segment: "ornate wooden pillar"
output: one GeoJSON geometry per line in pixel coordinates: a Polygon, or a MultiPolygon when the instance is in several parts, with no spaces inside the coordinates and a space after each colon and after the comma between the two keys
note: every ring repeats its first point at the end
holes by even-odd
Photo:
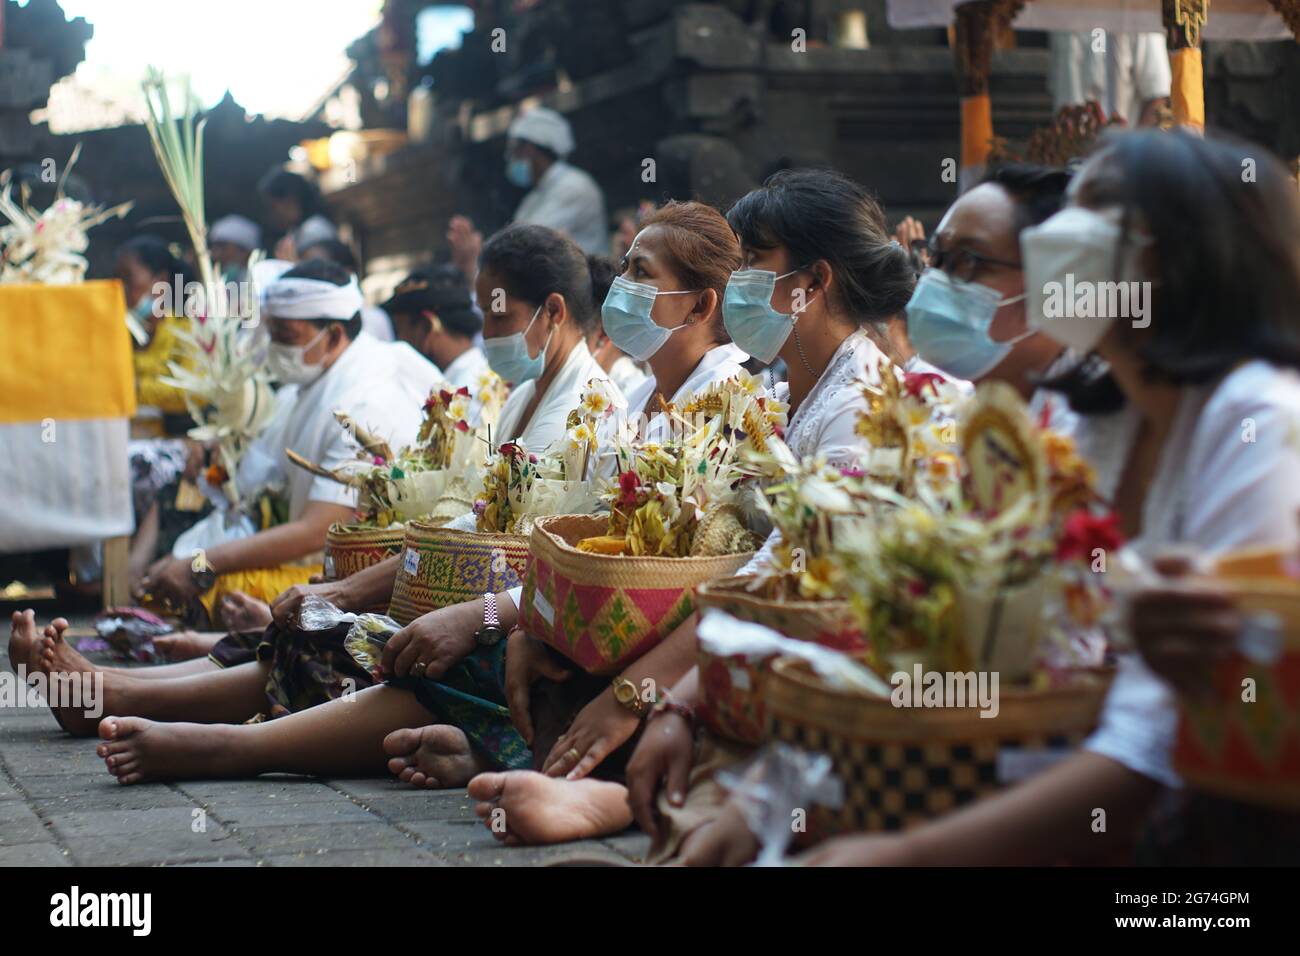
{"type": "Polygon", "coordinates": [[[1171,73],[1171,106],[1176,124],[1203,130],[1205,123],[1204,90],[1204,76],[1201,45],[1201,31],[1208,17],[1209,0],[1162,0],[1162,13],[1170,59],[1171,73]]]}
{"type": "Polygon", "coordinates": [[[955,10],[953,46],[961,114],[961,165],[963,185],[985,165],[993,142],[993,128],[989,87],[993,51],[998,39],[1009,30],[1011,20],[1023,5],[1023,0],[976,0],[958,6],[955,10]]]}

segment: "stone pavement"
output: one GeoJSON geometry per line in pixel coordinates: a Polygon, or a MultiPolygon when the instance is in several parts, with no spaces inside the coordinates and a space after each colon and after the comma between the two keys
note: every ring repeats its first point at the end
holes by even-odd
{"type": "MultiPolygon", "coordinates": [[[[94,752],[95,741],[67,737],[45,708],[0,707],[0,866],[134,865],[311,866],[491,866],[540,865],[575,856],[625,862],[642,858],[648,839],[635,830],[610,839],[542,848],[503,847],[481,823],[464,791],[440,792],[414,790],[390,778],[325,780],[287,776],[268,776],[246,781],[198,781],[174,784],[117,785],[94,752]]],[[[5,610],[0,665],[9,670],[6,652],[9,610],[5,610]]]]}

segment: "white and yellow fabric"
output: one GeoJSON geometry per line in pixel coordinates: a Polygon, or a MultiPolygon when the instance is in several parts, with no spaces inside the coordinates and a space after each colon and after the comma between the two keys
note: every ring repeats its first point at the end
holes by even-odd
{"type": "Polygon", "coordinates": [[[0,483],[3,489],[5,521],[0,522],[0,553],[85,544],[131,533],[133,520],[128,458],[129,421],[136,411],[136,393],[130,339],[125,326],[126,302],[118,281],[94,281],[76,285],[0,285],[0,350],[10,371],[0,392],[0,483]]]}

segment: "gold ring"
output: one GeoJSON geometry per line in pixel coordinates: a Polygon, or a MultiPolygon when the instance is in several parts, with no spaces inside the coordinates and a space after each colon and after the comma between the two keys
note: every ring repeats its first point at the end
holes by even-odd
{"type": "Polygon", "coordinates": [[[581,756],[576,747],[570,749],[565,753],[565,757],[570,759],[575,763],[579,762],[581,756]]]}
{"type": "Polygon", "coordinates": [[[418,677],[423,677],[427,666],[426,662],[418,662],[412,666],[411,671],[412,675],[418,677]]]}

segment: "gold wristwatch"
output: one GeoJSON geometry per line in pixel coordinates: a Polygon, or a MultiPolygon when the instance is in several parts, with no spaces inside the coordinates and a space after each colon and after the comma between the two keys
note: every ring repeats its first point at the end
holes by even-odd
{"type": "Polygon", "coordinates": [[[620,675],[613,678],[612,687],[615,699],[618,703],[639,717],[644,718],[650,711],[652,704],[647,702],[642,698],[637,685],[630,680],[620,675]]]}

